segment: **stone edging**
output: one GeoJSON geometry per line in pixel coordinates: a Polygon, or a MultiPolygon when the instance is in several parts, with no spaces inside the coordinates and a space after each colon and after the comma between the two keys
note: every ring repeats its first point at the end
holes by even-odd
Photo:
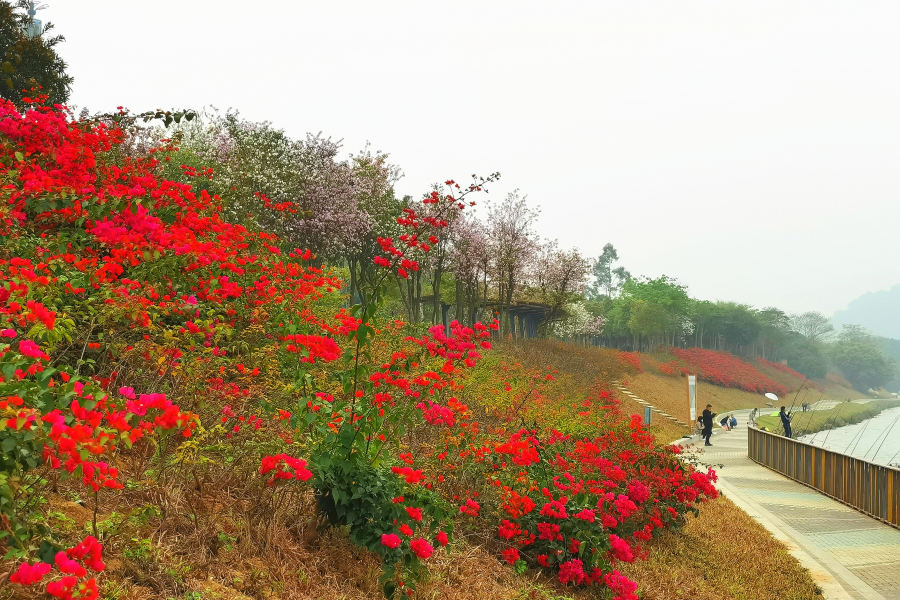
{"type": "Polygon", "coordinates": [[[690,427],[685,423],[681,421],[633,394],[621,384],[615,381],[614,386],[624,393],[630,398],[643,406],[648,407],[653,411],[683,427],[690,429],[690,427]]]}

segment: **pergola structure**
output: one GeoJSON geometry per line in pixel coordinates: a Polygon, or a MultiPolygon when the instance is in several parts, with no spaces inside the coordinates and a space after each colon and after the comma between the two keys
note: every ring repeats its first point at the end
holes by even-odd
{"type": "MultiPolygon", "coordinates": [[[[545,323],[551,312],[551,307],[546,304],[531,302],[516,302],[509,306],[501,305],[497,300],[488,300],[487,304],[482,307],[494,313],[504,308],[509,315],[514,337],[520,339],[532,339],[538,337],[540,326],[545,323]]],[[[446,328],[448,325],[448,314],[453,305],[442,302],[442,322],[446,328]]],[[[565,319],[568,315],[564,308],[558,308],[554,317],[554,321],[565,319]]],[[[433,302],[433,295],[420,297],[420,302],[424,304],[433,302]]]]}

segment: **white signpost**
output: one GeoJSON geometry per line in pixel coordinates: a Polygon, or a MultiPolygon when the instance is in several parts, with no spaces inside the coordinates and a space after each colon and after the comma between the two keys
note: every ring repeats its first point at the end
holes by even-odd
{"type": "Polygon", "coordinates": [[[690,409],[690,418],[692,424],[696,422],[697,418],[696,395],[696,376],[692,375],[687,375],[687,383],[688,397],[690,409]]]}

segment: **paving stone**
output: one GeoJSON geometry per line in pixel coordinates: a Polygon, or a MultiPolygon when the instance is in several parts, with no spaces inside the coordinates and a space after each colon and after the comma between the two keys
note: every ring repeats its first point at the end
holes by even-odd
{"type": "MultiPolygon", "coordinates": [[[[807,553],[811,555],[825,554],[887,600],[900,600],[900,530],[891,527],[751,461],[747,456],[747,428],[739,428],[713,439],[714,447],[708,448],[698,447],[700,460],[706,463],[723,465],[716,471],[725,481],[760,505],[797,532],[805,539],[807,553]]],[[[853,598],[868,598],[848,583],[836,572],[828,568],[853,598]]]]}

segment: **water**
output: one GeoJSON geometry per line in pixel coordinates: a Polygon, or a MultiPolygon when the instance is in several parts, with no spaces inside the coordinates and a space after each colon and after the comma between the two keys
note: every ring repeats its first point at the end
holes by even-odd
{"type": "Polygon", "coordinates": [[[836,452],[864,459],[874,463],[883,465],[900,463],[900,407],[886,410],[871,419],[860,423],[841,427],[832,430],[801,436],[798,440],[836,452]]]}

